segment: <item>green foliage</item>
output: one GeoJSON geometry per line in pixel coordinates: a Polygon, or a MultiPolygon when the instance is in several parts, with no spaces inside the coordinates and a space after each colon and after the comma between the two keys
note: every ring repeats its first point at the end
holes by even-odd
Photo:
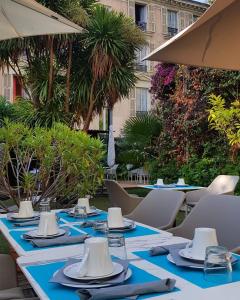
{"type": "Polygon", "coordinates": [[[31,128],[22,123],[12,123],[7,121],[4,127],[0,128],[1,156],[0,172],[1,194],[5,194],[13,199],[18,203],[22,198],[32,199],[36,196],[40,196],[40,200],[45,198],[56,199],[60,201],[77,197],[81,197],[87,194],[93,194],[101,183],[103,178],[103,170],[100,162],[104,154],[102,144],[99,140],[91,138],[86,133],[73,131],[63,124],[57,123],[50,129],[39,127],[31,128]],[[34,166],[40,170],[37,174],[30,173],[30,169],[34,166]]]}
{"type": "Polygon", "coordinates": [[[192,184],[206,186],[219,174],[239,174],[239,160],[238,151],[240,147],[240,102],[237,100],[240,83],[240,72],[197,68],[193,67],[175,66],[167,64],[162,64],[157,67],[156,73],[152,79],[152,86],[150,90],[152,94],[155,105],[154,112],[158,117],[162,119],[162,130],[157,142],[158,148],[156,159],[148,161],[149,168],[153,182],[158,178],[162,178],[167,182],[172,182],[176,181],[177,177],[184,177],[187,183],[192,184]],[[231,147],[230,149],[227,139],[230,143],[231,147]]]}
{"type": "Polygon", "coordinates": [[[0,125],[1,127],[3,123],[5,118],[9,118],[12,119],[14,114],[14,110],[12,104],[5,99],[4,97],[0,96],[0,125]]]}
{"type": "Polygon", "coordinates": [[[231,146],[240,143],[240,101],[236,100],[231,103],[229,108],[226,107],[225,100],[220,96],[210,95],[209,100],[211,107],[209,110],[209,117],[208,117],[211,127],[220,132],[224,134],[227,138],[231,146]]]}
{"type": "Polygon", "coordinates": [[[71,125],[75,124],[80,125],[84,124],[84,130],[88,130],[89,125],[94,115],[100,113],[105,105],[112,106],[124,96],[128,95],[129,91],[134,85],[137,79],[134,72],[135,51],[145,43],[144,35],[131,19],[120,13],[109,11],[104,7],[93,0],[57,0],[53,1],[43,0],[39,2],[82,26],[85,30],[81,34],[46,36],[34,37],[4,41],[0,42],[0,58],[1,64],[13,69],[21,80],[30,97],[35,109],[39,112],[36,117],[39,124],[43,123],[49,126],[57,120],[71,125]]]}
{"type": "Polygon", "coordinates": [[[119,157],[118,156],[119,161],[123,162],[127,164],[132,164],[136,165],[141,166],[148,160],[152,159],[155,155],[154,146],[161,131],[162,127],[161,120],[155,116],[149,114],[145,114],[147,115],[138,116],[130,118],[125,124],[123,131],[123,139],[120,145],[120,149],[121,149],[119,157]]]}
{"type": "MultiPolygon", "coordinates": [[[[239,157],[236,161],[232,161],[229,156],[229,149],[227,144],[223,142],[222,146],[219,144],[205,145],[206,148],[209,148],[210,152],[206,152],[202,157],[197,157],[196,155],[192,155],[187,163],[181,167],[180,171],[180,175],[185,178],[186,182],[190,184],[204,186],[208,186],[212,181],[215,177],[221,174],[232,175],[239,175],[240,170],[239,157]]],[[[240,194],[240,186],[238,185],[236,192],[238,194],[240,194]]]]}

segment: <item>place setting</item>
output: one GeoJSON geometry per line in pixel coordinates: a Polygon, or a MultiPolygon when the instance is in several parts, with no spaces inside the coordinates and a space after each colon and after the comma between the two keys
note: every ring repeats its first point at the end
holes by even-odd
{"type": "Polygon", "coordinates": [[[75,233],[72,237],[72,228],[65,226],[60,228],[58,224],[58,219],[55,212],[51,211],[49,212],[41,212],[40,217],[39,223],[37,228],[30,231],[24,232],[21,236],[22,239],[30,243],[35,247],[39,248],[52,246],[63,245],[68,245],[85,242],[83,241],[90,236],[86,234],[82,234],[76,231],[77,235],[75,233]]]}
{"type": "Polygon", "coordinates": [[[66,210],[65,212],[70,216],[76,218],[85,219],[89,217],[99,216],[101,214],[101,210],[100,210],[93,206],[90,206],[89,202],[89,198],[79,198],[77,204],[72,208],[66,210]]]}
{"type": "Polygon", "coordinates": [[[93,237],[86,240],[84,244],[84,254],[82,259],[70,258],[63,267],[57,270],[50,279],[49,283],[62,285],[74,289],[80,297],[80,299],[89,299],[94,296],[94,299],[114,299],[153,293],[168,292],[172,291],[175,286],[175,280],[171,279],[151,281],[143,284],[133,284],[130,280],[137,275],[135,273],[136,267],[132,266],[130,268],[126,252],[124,237],[122,236],[109,236],[108,238],[102,237],[93,237]],[[128,286],[128,284],[130,289],[124,289],[123,287],[128,286]]]}
{"type": "Polygon", "coordinates": [[[123,233],[135,230],[136,226],[135,222],[130,220],[124,219],[122,215],[122,211],[120,207],[112,207],[108,209],[107,220],[102,220],[93,222],[93,227],[96,232],[107,233],[123,233]]]}
{"type": "Polygon", "coordinates": [[[163,182],[163,179],[158,179],[156,184],[154,184],[154,187],[165,188],[175,188],[175,187],[179,188],[184,187],[182,188],[186,187],[190,186],[189,185],[185,183],[185,182],[184,178],[179,178],[177,182],[178,183],[166,184],[163,182]]]}
{"type": "Polygon", "coordinates": [[[8,213],[7,216],[7,220],[12,222],[19,223],[29,223],[34,222],[36,225],[38,221],[40,217],[40,216],[39,212],[35,212],[33,209],[32,202],[30,201],[24,200],[26,201],[21,201],[19,205],[19,211],[16,213],[8,213]]]}
{"type": "MultiPolygon", "coordinates": [[[[201,278],[213,285],[223,284],[231,282],[234,269],[238,264],[239,259],[224,247],[219,245],[218,243],[216,231],[214,228],[196,228],[195,231],[193,240],[191,242],[159,246],[151,248],[148,253],[140,252],[141,253],[135,252],[136,255],[155,263],[164,268],[176,274],[176,275],[180,274],[188,280],[193,281],[195,277],[201,278]],[[189,272],[190,270],[197,272],[202,276],[191,276],[189,272]],[[166,257],[166,261],[163,259],[160,257],[166,257]],[[171,267],[171,265],[175,266],[176,268],[171,267]]],[[[199,280],[198,284],[205,286],[205,282],[201,283],[199,280]]]]}

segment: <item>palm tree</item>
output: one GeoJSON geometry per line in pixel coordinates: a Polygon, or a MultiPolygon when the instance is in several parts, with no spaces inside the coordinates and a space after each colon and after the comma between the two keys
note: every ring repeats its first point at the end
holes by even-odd
{"type": "MultiPolygon", "coordinates": [[[[77,35],[63,35],[35,37],[0,42],[0,64],[10,67],[18,74],[22,84],[29,91],[28,93],[36,108],[41,111],[45,111],[47,115],[54,114],[53,119],[61,120],[64,116],[66,122],[83,124],[83,129],[87,130],[94,115],[100,112],[105,105],[112,106],[123,97],[128,95],[129,91],[134,85],[137,79],[134,73],[134,65],[135,53],[145,42],[143,34],[135,25],[133,21],[122,14],[111,12],[99,4],[95,4],[95,0],[40,0],[42,4],[72,20],[84,28],[82,33],[77,35]]],[[[45,114],[40,112],[39,117],[45,114]]]]}
{"type": "Polygon", "coordinates": [[[75,93],[73,93],[73,106],[78,114],[82,116],[84,123],[83,129],[88,130],[91,120],[95,113],[99,113],[104,106],[113,107],[116,102],[123,97],[128,95],[129,91],[134,85],[137,79],[134,73],[134,67],[135,53],[145,42],[142,32],[136,27],[133,21],[125,16],[121,13],[111,12],[102,6],[97,6],[94,11],[86,28],[87,30],[82,35],[82,40],[78,50],[74,52],[74,61],[78,61],[73,68],[73,84],[75,93]]]}

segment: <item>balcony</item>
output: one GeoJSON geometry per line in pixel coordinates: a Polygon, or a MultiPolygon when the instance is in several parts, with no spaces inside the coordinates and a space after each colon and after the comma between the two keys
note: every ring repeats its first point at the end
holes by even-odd
{"type": "Polygon", "coordinates": [[[143,31],[146,31],[147,29],[147,23],[143,21],[136,21],[136,25],[143,31]]]}

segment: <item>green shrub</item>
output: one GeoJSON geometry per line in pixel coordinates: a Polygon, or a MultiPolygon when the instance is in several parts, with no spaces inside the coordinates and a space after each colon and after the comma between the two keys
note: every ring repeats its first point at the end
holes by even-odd
{"type": "Polygon", "coordinates": [[[40,196],[42,200],[45,198],[56,199],[60,201],[64,201],[78,197],[82,197],[88,194],[93,194],[102,182],[103,176],[103,169],[100,163],[104,154],[102,144],[99,140],[91,138],[83,132],[77,132],[60,123],[56,123],[53,127],[49,129],[38,127],[31,128],[22,123],[7,122],[0,130],[0,193],[9,196],[17,203],[24,198],[31,199],[35,196],[40,196]],[[31,174],[30,169],[34,166],[40,170],[37,174],[31,174]],[[10,174],[14,177],[10,180],[10,174]]]}

